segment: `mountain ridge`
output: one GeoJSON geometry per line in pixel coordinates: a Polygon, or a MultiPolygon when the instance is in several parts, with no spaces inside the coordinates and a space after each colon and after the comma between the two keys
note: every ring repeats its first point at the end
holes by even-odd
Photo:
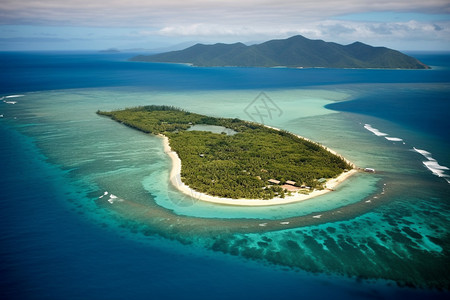
{"type": "Polygon", "coordinates": [[[142,55],[131,57],[130,61],[174,63],[186,63],[202,67],[222,67],[226,66],[247,67],[275,67],[280,66],[292,68],[369,68],[392,69],[428,69],[431,68],[413,57],[407,55],[395,50],[384,47],[374,47],[357,41],[351,44],[343,45],[332,42],[326,42],[322,40],[312,40],[297,34],[291,38],[270,40],[262,43],[248,46],[242,43],[227,44],[219,43],[208,45],[198,43],[186,49],[150,55],[142,55]]]}

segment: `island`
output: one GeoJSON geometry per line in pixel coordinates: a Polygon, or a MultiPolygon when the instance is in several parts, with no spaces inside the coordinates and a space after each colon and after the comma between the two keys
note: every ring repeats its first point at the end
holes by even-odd
{"type": "Polygon", "coordinates": [[[183,50],[162,53],[151,55],[142,55],[131,57],[130,61],[172,63],[181,63],[204,67],[223,67],[227,66],[246,67],[277,67],[300,68],[366,68],[389,69],[429,69],[431,68],[415,58],[395,50],[384,47],[374,47],[360,42],[356,42],[348,45],[342,45],[321,40],[312,40],[299,35],[287,39],[271,40],[263,43],[248,46],[242,43],[228,44],[219,43],[212,45],[197,44],[183,50]]]}
{"type": "Polygon", "coordinates": [[[224,204],[239,205],[271,205],[289,203],[308,199],[332,191],[335,186],[356,172],[355,166],[343,157],[319,144],[286,131],[239,119],[217,118],[189,112],[170,106],[149,105],[107,112],[97,111],[99,115],[106,116],[135,129],[163,137],[165,150],[173,160],[173,164],[170,179],[174,186],[184,193],[201,200],[224,204]]]}

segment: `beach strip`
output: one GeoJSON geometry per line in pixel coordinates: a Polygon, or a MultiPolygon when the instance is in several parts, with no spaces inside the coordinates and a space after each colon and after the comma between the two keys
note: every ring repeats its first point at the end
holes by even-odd
{"type": "MultiPolygon", "coordinates": [[[[343,173],[337,177],[331,179],[326,182],[326,188],[322,190],[315,190],[307,194],[296,193],[291,196],[286,195],[285,198],[275,198],[267,200],[259,199],[236,199],[220,197],[217,197],[198,192],[183,183],[181,179],[181,161],[176,152],[171,149],[168,137],[161,134],[157,135],[162,137],[164,145],[164,151],[168,154],[172,161],[172,168],[170,174],[170,181],[178,190],[187,195],[202,201],[225,205],[246,206],[267,206],[294,203],[307,200],[331,192],[341,183],[358,172],[355,168],[343,173]]],[[[326,150],[336,154],[335,152],[323,146],[326,150]]],[[[353,163],[349,162],[352,166],[356,166],[353,163]]],[[[305,139],[304,137],[299,136],[297,137],[305,139]]]]}

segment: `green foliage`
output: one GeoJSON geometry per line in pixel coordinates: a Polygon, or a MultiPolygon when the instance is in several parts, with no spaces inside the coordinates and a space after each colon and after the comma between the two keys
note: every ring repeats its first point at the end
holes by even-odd
{"type": "Polygon", "coordinates": [[[160,106],[152,105],[150,106],[136,107],[117,111],[107,112],[97,111],[98,114],[107,116],[128,126],[142,131],[148,133],[152,133],[156,134],[188,129],[191,125],[190,124],[197,124],[203,120],[204,116],[187,112],[171,106],[160,106]]]}
{"type": "Polygon", "coordinates": [[[268,179],[274,179],[283,181],[290,180],[312,187],[319,187],[318,179],[334,177],[342,173],[344,169],[351,169],[344,159],[329,152],[317,144],[300,138],[286,131],[279,131],[257,124],[235,119],[215,118],[187,112],[173,107],[163,106],[145,106],[110,112],[97,112],[136,129],[149,133],[166,135],[169,139],[172,149],[177,152],[182,162],[181,180],[194,189],[215,196],[232,198],[269,199],[276,196],[285,197],[284,190],[279,186],[269,186],[268,179]],[[196,124],[203,124],[223,126],[238,132],[234,135],[225,135],[202,131],[186,131],[189,127],[196,124]]]}
{"type": "Polygon", "coordinates": [[[428,67],[416,59],[394,50],[382,47],[374,47],[358,42],[346,46],[319,40],[311,40],[299,35],[283,40],[273,40],[260,44],[248,46],[241,43],[208,45],[198,44],[183,50],[145,56],[141,55],[130,60],[137,61],[181,63],[189,63],[199,66],[230,66],[253,67],[272,67],[276,66],[297,67],[353,68],[391,68],[414,69],[427,69],[428,67]]]}

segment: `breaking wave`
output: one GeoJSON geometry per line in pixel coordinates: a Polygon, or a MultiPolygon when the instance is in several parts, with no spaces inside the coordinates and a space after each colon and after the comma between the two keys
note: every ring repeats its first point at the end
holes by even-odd
{"type": "Polygon", "coordinates": [[[371,132],[377,136],[386,136],[389,134],[381,132],[378,129],[374,128],[369,124],[365,124],[364,127],[366,129],[371,132]]]}
{"type": "MultiPolygon", "coordinates": [[[[436,159],[433,158],[431,153],[425,150],[413,147],[412,151],[413,150],[421,155],[427,159],[421,163],[436,176],[443,178],[450,184],[450,175],[446,174],[446,171],[450,170],[450,168],[439,164],[436,159]]],[[[374,128],[369,124],[365,124],[363,127],[377,136],[383,137],[387,140],[394,142],[401,142],[405,143],[402,138],[394,137],[389,137],[387,133],[382,132],[378,129],[374,128]]]]}
{"type": "Polygon", "coordinates": [[[384,138],[390,141],[396,141],[403,142],[403,139],[395,137],[387,137],[387,136],[384,138]]]}
{"type": "Polygon", "coordinates": [[[449,170],[450,170],[450,168],[441,165],[432,157],[431,153],[425,150],[419,149],[413,147],[413,150],[425,157],[427,160],[422,162],[426,168],[427,168],[435,175],[444,178],[449,184],[450,182],[450,175],[446,174],[445,172],[449,170]]]}

